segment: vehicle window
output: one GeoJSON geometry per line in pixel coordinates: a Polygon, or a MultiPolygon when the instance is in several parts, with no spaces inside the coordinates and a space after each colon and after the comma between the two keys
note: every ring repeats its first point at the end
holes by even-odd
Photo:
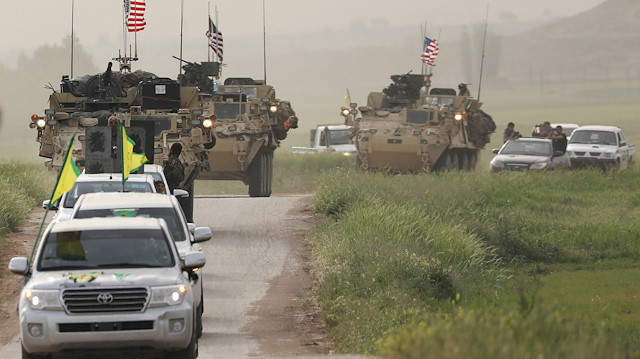
{"type": "Polygon", "coordinates": [[[425,104],[430,105],[437,105],[438,103],[438,97],[434,96],[426,96],[425,99],[425,104]]]}
{"type": "Polygon", "coordinates": [[[453,103],[453,97],[440,97],[440,104],[447,105],[452,105],[453,103]]]}
{"type": "Polygon", "coordinates": [[[222,103],[216,102],[214,106],[214,113],[217,118],[224,119],[236,119],[242,112],[242,114],[246,113],[246,104],[230,103],[222,103]]]}
{"type": "Polygon", "coordinates": [[[535,141],[517,140],[511,140],[513,141],[508,141],[500,152],[500,154],[528,155],[543,156],[551,156],[552,152],[552,147],[550,142],[535,141]]]}
{"type": "MultiPolygon", "coordinates": [[[[122,183],[115,181],[105,181],[101,182],[76,182],[72,188],[67,194],[63,206],[66,208],[72,208],[82,194],[102,192],[122,192],[122,183]]],[[[154,192],[154,190],[148,182],[135,182],[130,180],[124,183],[125,192],[154,192]]]]}
{"type": "Polygon", "coordinates": [[[170,267],[175,265],[175,261],[167,240],[160,229],[129,229],[125,230],[111,229],[109,230],[96,230],[61,232],[52,232],[46,238],[37,267],[39,271],[56,270],[87,269],[150,267],[170,267]]]}
{"type": "Polygon", "coordinates": [[[351,132],[348,130],[331,130],[329,131],[330,141],[331,145],[338,145],[349,144],[350,142],[350,138],[351,132]]]}
{"type": "Polygon", "coordinates": [[[102,218],[107,217],[149,217],[153,218],[164,219],[172,236],[175,241],[185,241],[187,240],[184,229],[183,223],[180,219],[180,213],[177,213],[173,207],[167,207],[163,208],[137,208],[115,209],[107,209],[83,210],[79,208],[74,218],[91,218],[98,217],[102,218]]]}
{"type": "Polygon", "coordinates": [[[575,131],[572,135],[569,143],[592,144],[617,145],[616,137],[615,133],[608,131],[582,130],[578,131],[575,131]]]}
{"type": "Polygon", "coordinates": [[[426,111],[408,110],[407,113],[406,123],[411,124],[421,125],[425,125],[430,120],[432,120],[434,112],[430,111],[426,111]]]}

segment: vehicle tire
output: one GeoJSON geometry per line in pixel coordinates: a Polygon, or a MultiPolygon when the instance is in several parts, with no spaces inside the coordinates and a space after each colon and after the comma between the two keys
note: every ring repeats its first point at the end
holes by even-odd
{"type": "Polygon", "coordinates": [[[471,171],[475,170],[477,162],[477,152],[478,151],[474,150],[468,153],[469,157],[468,162],[470,172],[471,171]]]}
{"type": "Polygon", "coordinates": [[[469,164],[469,160],[470,152],[463,152],[460,156],[460,169],[465,172],[470,170],[469,164]]]}
{"type": "Polygon", "coordinates": [[[22,359],[47,359],[51,357],[48,355],[39,355],[31,354],[27,353],[23,346],[21,346],[22,352],[22,359]]]}
{"type": "Polygon", "coordinates": [[[196,337],[195,332],[193,332],[191,338],[189,345],[185,348],[181,350],[173,352],[169,352],[167,356],[168,359],[196,359],[198,355],[198,341],[196,337]]]}
{"type": "Polygon", "coordinates": [[[272,176],[273,152],[259,152],[249,166],[248,170],[249,180],[248,178],[249,190],[249,197],[269,197],[271,194],[272,176]]]}
{"type": "Polygon", "coordinates": [[[199,338],[202,336],[203,330],[203,324],[202,320],[203,310],[203,303],[201,299],[200,305],[197,307],[196,312],[196,337],[199,338]]]}
{"type": "Polygon", "coordinates": [[[440,159],[441,163],[441,170],[447,171],[450,169],[451,165],[451,157],[449,152],[444,152],[440,159]]]}
{"type": "Polygon", "coordinates": [[[459,170],[459,157],[457,153],[455,152],[450,152],[450,161],[451,159],[450,165],[448,169],[452,171],[456,171],[459,170]]]}

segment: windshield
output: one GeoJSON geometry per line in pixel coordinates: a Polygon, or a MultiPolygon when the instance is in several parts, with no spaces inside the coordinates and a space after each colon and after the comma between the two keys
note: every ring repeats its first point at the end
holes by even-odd
{"type": "Polygon", "coordinates": [[[581,130],[579,131],[574,131],[572,135],[569,143],[582,144],[592,144],[613,145],[617,145],[616,137],[614,132],[604,131],[581,130]]]}
{"type": "Polygon", "coordinates": [[[433,119],[434,115],[434,112],[430,111],[407,110],[407,115],[406,122],[409,124],[423,125],[427,124],[428,121],[433,119]]]}
{"type": "Polygon", "coordinates": [[[163,232],[159,229],[110,229],[108,230],[92,230],[49,233],[44,243],[38,265],[38,271],[52,270],[123,268],[150,267],[171,267],[175,265],[174,257],[163,232]]]}
{"type": "Polygon", "coordinates": [[[217,118],[224,119],[236,119],[242,112],[242,114],[246,113],[246,105],[232,102],[230,103],[220,103],[216,102],[214,105],[214,113],[217,118]]]}
{"type": "MultiPolygon", "coordinates": [[[[97,182],[76,182],[72,188],[67,194],[64,202],[63,207],[68,208],[72,208],[82,194],[88,193],[107,192],[122,192],[123,187],[121,182],[117,181],[103,181],[97,182]]],[[[150,184],[146,182],[135,182],[130,180],[124,183],[125,192],[154,192],[154,190],[150,184]]]]}
{"type": "Polygon", "coordinates": [[[330,130],[329,132],[330,140],[330,144],[333,145],[339,145],[348,144],[351,142],[349,141],[351,132],[348,130],[330,130]]]}
{"type": "Polygon", "coordinates": [[[500,152],[500,154],[524,155],[541,156],[551,156],[552,152],[552,147],[550,142],[535,141],[517,140],[509,140],[500,152]]]}
{"type": "Polygon", "coordinates": [[[147,217],[164,219],[167,224],[174,241],[185,241],[186,237],[182,221],[180,219],[179,215],[173,207],[157,208],[133,208],[130,207],[122,209],[104,209],[86,210],[78,209],[74,218],[115,217],[147,217]]]}
{"type": "Polygon", "coordinates": [[[453,102],[453,98],[451,97],[430,96],[429,96],[425,96],[425,104],[430,105],[436,105],[440,104],[447,105],[451,105],[453,102]]]}

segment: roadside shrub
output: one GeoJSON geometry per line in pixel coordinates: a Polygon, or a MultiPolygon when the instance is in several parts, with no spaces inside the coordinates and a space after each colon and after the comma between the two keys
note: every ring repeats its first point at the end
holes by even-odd
{"type": "Polygon", "coordinates": [[[41,166],[33,164],[3,163],[0,166],[0,198],[3,198],[0,202],[0,234],[9,231],[15,231],[20,223],[28,216],[32,208],[40,203],[49,196],[53,188],[55,181],[55,176],[53,172],[49,172],[41,166]]]}

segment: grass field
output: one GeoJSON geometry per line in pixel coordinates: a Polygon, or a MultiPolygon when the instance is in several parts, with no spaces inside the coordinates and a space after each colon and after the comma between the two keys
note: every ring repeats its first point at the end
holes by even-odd
{"type": "Polygon", "coordinates": [[[640,283],[637,279],[640,254],[640,168],[636,166],[624,172],[604,174],[593,171],[491,175],[485,172],[429,174],[412,176],[390,176],[338,170],[326,175],[318,187],[315,199],[316,210],[331,217],[313,233],[313,245],[319,281],[319,296],[326,313],[328,327],[341,351],[389,355],[400,358],[443,357],[554,357],[624,357],[640,355],[640,283]]]}

